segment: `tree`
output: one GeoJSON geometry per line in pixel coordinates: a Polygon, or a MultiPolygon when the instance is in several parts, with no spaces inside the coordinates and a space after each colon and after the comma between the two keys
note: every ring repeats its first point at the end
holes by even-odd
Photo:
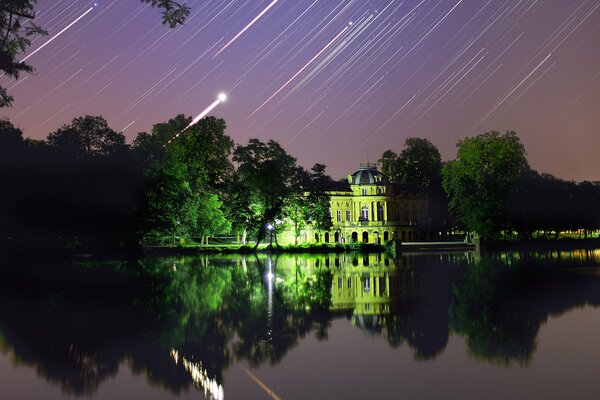
{"type": "Polygon", "coordinates": [[[0,152],[5,151],[11,148],[22,145],[24,142],[22,131],[14,126],[8,119],[0,119],[0,152]]]}
{"type": "MultiPolygon", "coordinates": [[[[36,36],[46,35],[48,33],[33,22],[35,18],[34,9],[38,0],[1,0],[0,5],[0,70],[7,74],[10,78],[18,79],[22,72],[33,72],[33,67],[17,59],[20,54],[24,53],[31,44],[32,39],[36,36]]],[[[172,28],[184,23],[190,11],[189,7],[171,0],[140,0],[141,2],[162,9],[162,23],[172,28]]],[[[8,94],[6,89],[0,86],[0,107],[7,107],[11,105],[13,97],[8,94]]]]}
{"type": "Polygon", "coordinates": [[[398,154],[391,150],[386,150],[382,155],[382,156],[379,160],[380,165],[381,163],[382,173],[389,177],[393,180],[398,176],[397,168],[398,158],[398,154]]]}
{"type": "Polygon", "coordinates": [[[379,161],[382,165],[382,172],[390,177],[392,180],[422,187],[427,187],[439,183],[442,165],[440,153],[436,146],[432,144],[429,140],[421,138],[407,138],[405,142],[405,147],[398,155],[390,150],[385,151],[379,161]]]}
{"type": "MultiPolygon", "coordinates": [[[[29,65],[16,59],[19,54],[24,52],[31,43],[32,37],[47,34],[43,29],[31,21],[35,16],[33,10],[36,4],[36,0],[3,0],[0,4],[0,70],[17,80],[22,72],[30,72],[34,69],[29,65]]],[[[8,94],[6,89],[0,86],[0,108],[10,106],[14,98],[8,94]]]]}
{"type": "Polygon", "coordinates": [[[233,141],[224,133],[225,123],[222,119],[207,117],[177,136],[190,122],[192,118],[180,115],[166,122],[155,124],[151,133],[140,133],[132,146],[145,177],[145,205],[141,213],[143,235],[148,242],[164,240],[176,235],[200,235],[204,242],[209,235],[228,231],[232,228],[225,218],[220,197],[224,191],[225,181],[232,173],[233,168],[228,158],[233,147],[233,141]]]}
{"type": "Polygon", "coordinates": [[[518,180],[529,167],[525,156],[526,152],[517,135],[514,131],[508,131],[504,134],[495,131],[491,131],[471,138],[466,138],[457,142],[458,151],[456,160],[447,163],[443,169],[443,186],[449,198],[450,209],[455,212],[469,230],[477,233],[484,239],[497,239],[502,229],[506,228],[508,221],[505,210],[508,198],[515,191],[518,180]]]}
{"type": "Polygon", "coordinates": [[[406,138],[404,149],[398,154],[391,150],[384,151],[379,161],[382,166],[382,172],[394,181],[416,186],[423,188],[428,195],[429,209],[429,215],[431,219],[431,229],[438,231],[445,231],[451,227],[452,219],[447,209],[448,199],[442,187],[441,177],[442,163],[440,152],[429,140],[421,138],[406,138]]]}
{"type": "Polygon", "coordinates": [[[88,116],[74,118],[71,124],[64,125],[56,131],[49,134],[48,139],[49,144],[72,154],[78,157],[91,156],[104,156],[118,153],[125,149],[125,137],[122,133],[118,133],[109,127],[107,121],[101,116],[88,116]]]}
{"type": "Polygon", "coordinates": [[[260,215],[252,222],[257,226],[258,232],[255,249],[264,238],[266,231],[266,224],[274,222],[277,218],[282,216],[282,210],[286,201],[293,191],[293,184],[297,171],[295,158],[291,156],[275,141],[271,140],[265,144],[258,139],[250,139],[247,145],[238,145],[233,154],[233,160],[238,163],[238,171],[244,183],[253,195],[253,199],[260,210],[260,215]]]}
{"type": "Polygon", "coordinates": [[[162,10],[163,17],[162,21],[164,25],[169,25],[170,28],[174,28],[178,25],[183,24],[190,12],[190,8],[184,4],[180,4],[172,0],[140,0],[144,3],[149,4],[153,7],[156,7],[162,10]]]}
{"type": "Polygon", "coordinates": [[[314,229],[321,231],[327,231],[331,229],[333,224],[330,212],[330,196],[326,193],[333,181],[331,177],[325,173],[326,165],[322,164],[316,164],[312,167],[310,173],[301,167],[297,167],[293,184],[291,194],[286,200],[283,212],[285,216],[293,225],[296,245],[301,231],[307,225],[312,225],[314,229]]]}

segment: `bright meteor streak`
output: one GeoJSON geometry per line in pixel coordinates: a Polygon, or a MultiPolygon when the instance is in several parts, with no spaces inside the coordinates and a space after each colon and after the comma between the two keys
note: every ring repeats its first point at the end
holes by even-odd
{"type": "Polygon", "coordinates": [[[72,22],[51,38],[30,54],[21,60],[22,63],[35,54],[55,39],[63,33],[80,20],[93,10],[95,8],[96,4],[93,5],[95,6],[90,7],[87,11],[72,22]]]}
{"type": "Polygon", "coordinates": [[[248,24],[237,34],[230,40],[218,51],[217,51],[213,57],[214,58],[216,57],[227,48],[236,40],[246,31],[253,25],[271,8],[280,0],[274,0],[262,11],[248,24]]]}
{"type": "Polygon", "coordinates": [[[349,28],[350,24],[340,32],[323,48],[310,60],[295,74],[255,110],[246,118],[248,119],[251,117],[261,109],[273,98],[279,93],[307,68],[324,52],[332,45],[336,42],[338,38],[344,34],[349,28]]]}
{"type": "Polygon", "coordinates": [[[203,118],[210,112],[220,104],[227,100],[227,95],[224,93],[220,93],[215,101],[197,116],[182,130],[178,133],[166,143],[163,147],[164,147],[180,136],[184,132],[192,126],[199,122],[203,118]]]}

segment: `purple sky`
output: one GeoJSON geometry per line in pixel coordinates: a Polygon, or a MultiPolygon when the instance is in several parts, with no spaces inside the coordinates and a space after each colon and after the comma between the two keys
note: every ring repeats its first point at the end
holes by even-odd
{"type": "MultiPolygon", "coordinates": [[[[211,113],[227,120],[229,135],[240,144],[252,137],[277,140],[306,167],[318,162],[327,164],[329,173],[339,178],[355,171],[360,161],[375,161],[385,149],[400,150],[406,137],[425,137],[437,145],[446,160],[456,157],[456,140],[490,130],[516,130],[525,146],[532,168],[567,179],[600,181],[600,0],[408,0],[404,1],[322,0],[187,0],[192,10],[185,26],[170,30],[160,24],[160,13],[137,0],[99,1],[97,7],[27,60],[37,71],[14,82],[3,76],[0,83],[16,98],[12,108],[0,110],[28,136],[40,139],[78,115],[103,115],[115,130],[124,130],[128,140],[181,112],[194,117],[216,100],[217,93],[225,90],[230,98],[211,113]],[[268,6],[272,7],[225,49],[218,52],[268,6]]],[[[49,31],[49,36],[34,41],[27,56],[87,11],[94,2],[69,0],[39,0],[36,22],[49,31]]]]}

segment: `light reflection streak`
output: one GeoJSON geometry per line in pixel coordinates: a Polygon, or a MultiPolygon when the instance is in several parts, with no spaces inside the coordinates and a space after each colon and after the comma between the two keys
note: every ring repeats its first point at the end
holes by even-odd
{"type": "MultiPolygon", "coordinates": [[[[185,369],[191,376],[194,383],[198,388],[203,390],[205,396],[215,400],[224,400],[224,390],[222,385],[218,383],[215,378],[212,379],[208,377],[207,369],[203,369],[201,362],[195,363],[186,359],[185,357],[181,357],[182,364],[185,369]]],[[[175,349],[171,349],[170,355],[176,365],[179,365],[179,352],[175,349]]]]}

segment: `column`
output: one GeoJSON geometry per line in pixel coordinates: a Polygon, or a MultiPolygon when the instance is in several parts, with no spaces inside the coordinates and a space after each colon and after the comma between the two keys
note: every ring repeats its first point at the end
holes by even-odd
{"type": "Polygon", "coordinates": [[[387,201],[384,201],[383,204],[384,216],[383,214],[384,220],[384,222],[389,221],[388,213],[387,208],[387,201]]]}

